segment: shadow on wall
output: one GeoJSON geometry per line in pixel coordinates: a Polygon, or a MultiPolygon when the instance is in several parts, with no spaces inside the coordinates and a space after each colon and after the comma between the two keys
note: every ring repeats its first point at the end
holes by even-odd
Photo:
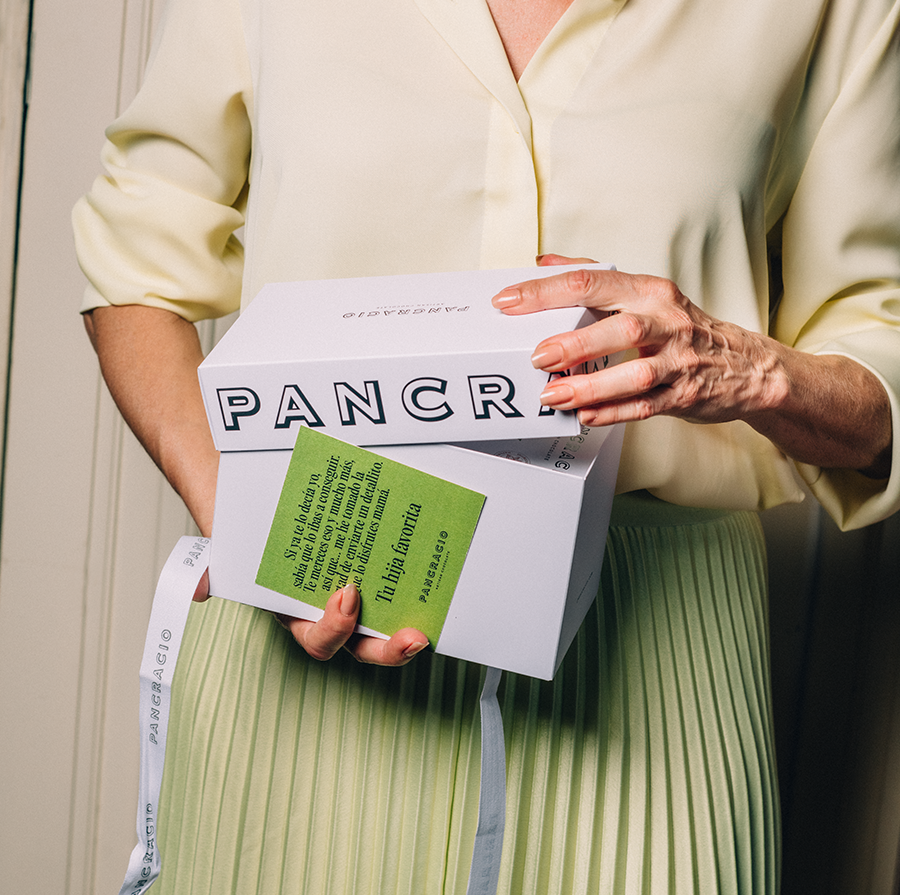
{"type": "Polygon", "coordinates": [[[770,557],[773,696],[784,830],[783,895],[900,895],[900,515],[861,531],[841,533],[810,499],[801,505],[776,508],[763,514],[770,557]]]}

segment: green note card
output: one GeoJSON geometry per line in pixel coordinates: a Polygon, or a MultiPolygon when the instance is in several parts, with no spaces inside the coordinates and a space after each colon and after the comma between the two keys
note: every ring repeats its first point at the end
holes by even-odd
{"type": "Polygon", "coordinates": [[[483,495],[302,426],[299,433],[256,580],[262,586],[324,609],[328,596],[351,580],[357,584],[361,597],[360,624],[388,635],[408,626],[424,631],[432,645],[437,642],[485,500],[483,495]]]}

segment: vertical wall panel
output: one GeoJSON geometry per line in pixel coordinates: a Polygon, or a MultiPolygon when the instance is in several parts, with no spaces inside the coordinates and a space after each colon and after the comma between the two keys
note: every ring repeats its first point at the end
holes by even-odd
{"type": "MultiPolygon", "coordinates": [[[[21,135],[24,112],[25,84],[30,14],[30,0],[0,0],[0,357],[5,358],[8,353],[12,307],[12,292],[16,235],[21,135]]],[[[0,378],[0,444],[2,444],[5,425],[4,409],[8,382],[5,368],[0,378]]]]}
{"type": "Polygon", "coordinates": [[[148,44],[152,5],[142,0],[99,0],[75,5],[36,0],[33,76],[27,142],[13,350],[3,540],[0,546],[0,626],[5,638],[4,686],[0,690],[0,747],[4,769],[0,845],[4,890],[87,893],[117,890],[133,843],[137,785],[137,667],[155,579],[170,545],[189,525],[186,513],[122,425],[104,390],[77,311],[83,280],[75,262],[69,221],[71,206],[96,175],[103,128],[135,90],[148,44]]]}
{"type": "MultiPolygon", "coordinates": [[[[72,254],[65,207],[84,185],[85,167],[77,171],[78,133],[91,119],[90,106],[64,94],[60,68],[78,70],[85,47],[76,39],[85,10],[73,4],[56,8],[57,23],[49,20],[38,2],[16,302],[3,533],[0,556],[0,626],[8,644],[0,706],[4,722],[0,734],[4,765],[16,769],[4,778],[4,811],[1,818],[5,884],[13,891],[65,890],[70,827],[88,820],[71,816],[72,764],[80,756],[76,739],[85,619],[84,560],[88,538],[94,405],[98,383],[75,311],[78,275],[72,254]],[[65,136],[71,156],[60,151],[65,136]]],[[[81,70],[97,84],[100,102],[105,73],[95,46],[81,70]]],[[[105,24],[116,35],[116,21],[98,16],[95,40],[103,44],[105,24]]]]}

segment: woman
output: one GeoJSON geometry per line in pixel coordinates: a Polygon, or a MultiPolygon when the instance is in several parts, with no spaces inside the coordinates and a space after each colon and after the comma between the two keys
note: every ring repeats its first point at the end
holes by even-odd
{"type": "MultiPolygon", "coordinates": [[[[635,273],[581,274],[511,287],[493,300],[506,314],[576,303],[620,312],[588,330],[544,340],[533,362],[549,372],[623,347],[635,353],[626,365],[548,387],[543,403],[577,410],[589,426],[629,420],[599,599],[552,684],[507,675],[502,696],[508,747],[507,827],[500,891],[517,893],[776,892],[779,844],[769,697],[764,557],[755,509],[798,498],[795,465],[834,518],[849,528],[881,519],[900,503],[894,436],[900,382],[897,2],[857,0],[739,3],[708,0],[383,0],[171,0],[143,90],[111,130],[104,154],[108,172],[75,211],[80,260],[90,280],[85,319],[111,390],[128,421],[186,502],[203,533],[211,527],[216,465],[194,374],[201,355],[192,322],[246,304],[267,281],[522,265],[591,255],[635,273]],[[246,260],[233,233],[243,223],[246,260]]],[[[385,643],[351,636],[359,599],[352,588],[336,593],[321,623],[286,620],[300,650],[269,615],[242,605],[212,601],[193,609],[176,682],[160,824],[161,892],[464,892],[477,810],[479,668],[424,652],[422,634],[407,629],[385,643]]]]}

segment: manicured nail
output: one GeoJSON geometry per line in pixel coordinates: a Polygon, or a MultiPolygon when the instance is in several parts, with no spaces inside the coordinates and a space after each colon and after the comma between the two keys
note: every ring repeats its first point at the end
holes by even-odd
{"type": "Polygon", "coordinates": [[[535,368],[540,369],[557,365],[563,360],[563,352],[561,346],[556,343],[551,343],[537,349],[531,357],[532,364],[535,368]]]}
{"type": "Polygon", "coordinates": [[[515,288],[510,287],[496,294],[492,299],[492,303],[495,308],[501,309],[513,307],[521,303],[521,293],[515,288]]]}
{"type": "Polygon", "coordinates": [[[405,658],[411,658],[423,650],[428,645],[427,642],[416,642],[412,644],[405,650],[403,654],[405,658]]]}
{"type": "Polygon", "coordinates": [[[340,607],[341,613],[346,617],[351,617],[356,613],[358,602],[358,591],[354,583],[348,583],[342,590],[341,594],[340,607]]]}
{"type": "Polygon", "coordinates": [[[557,380],[546,387],[539,397],[543,405],[551,405],[564,404],[570,402],[574,399],[574,390],[568,385],[557,380]]]}

